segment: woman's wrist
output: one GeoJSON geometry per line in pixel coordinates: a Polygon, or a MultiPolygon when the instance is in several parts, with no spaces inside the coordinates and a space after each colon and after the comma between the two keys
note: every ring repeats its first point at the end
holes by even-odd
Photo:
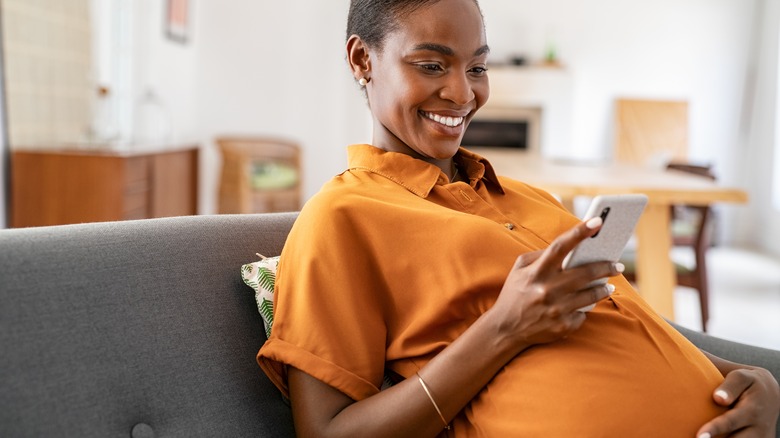
{"type": "Polygon", "coordinates": [[[505,363],[528,348],[533,344],[526,342],[517,335],[516,326],[507,323],[507,319],[503,315],[499,315],[500,311],[493,307],[484,313],[474,324],[472,328],[485,331],[486,345],[494,348],[497,356],[507,358],[505,363]]]}

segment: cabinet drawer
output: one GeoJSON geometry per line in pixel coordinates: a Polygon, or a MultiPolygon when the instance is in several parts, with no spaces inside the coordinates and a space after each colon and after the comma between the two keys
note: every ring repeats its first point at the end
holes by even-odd
{"type": "Polygon", "coordinates": [[[133,157],[125,160],[125,184],[129,186],[142,181],[144,184],[148,181],[150,172],[149,167],[149,161],[147,157],[133,157]]]}
{"type": "Polygon", "coordinates": [[[178,147],[172,148],[119,151],[107,150],[50,150],[14,151],[12,173],[12,216],[10,222],[14,227],[38,226],[148,218],[159,216],[171,216],[197,213],[197,167],[198,147],[178,147]]]}
{"type": "Polygon", "coordinates": [[[140,219],[149,217],[149,202],[148,191],[139,191],[141,192],[130,193],[126,193],[124,197],[123,214],[124,219],[140,219]]]}

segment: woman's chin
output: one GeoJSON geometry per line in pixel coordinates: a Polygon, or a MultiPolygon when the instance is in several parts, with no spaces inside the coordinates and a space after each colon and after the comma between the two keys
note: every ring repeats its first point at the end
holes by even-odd
{"type": "Polygon", "coordinates": [[[432,159],[441,160],[452,158],[458,151],[460,146],[460,139],[445,142],[439,141],[430,141],[425,148],[421,149],[422,154],[432,159]]]}

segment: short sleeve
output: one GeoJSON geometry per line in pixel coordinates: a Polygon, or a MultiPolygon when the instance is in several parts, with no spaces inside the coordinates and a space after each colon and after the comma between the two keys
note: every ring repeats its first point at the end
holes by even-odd
{"type": "Polygon", "coordinates": [[[381,275],[371,255],[371,241],[358,228],[351,208],[321,208],[328,200],[314,200],[304,208],[292,229],[282,253],[277,274],[275,294],[274,325],[272,335],[258,353],[257,360],[261,367],[281,391],[288,397],[286,368],[292,366],[336,388],[355,400],[361,400],[378,392],[384,374],[386,331],[382,309],[381,275]]]}

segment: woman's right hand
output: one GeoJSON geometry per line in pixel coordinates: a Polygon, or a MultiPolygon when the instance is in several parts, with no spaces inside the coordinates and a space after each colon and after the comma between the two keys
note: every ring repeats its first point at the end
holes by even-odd
{"type": "Polygon", "coordinates": [[[618,275],[622,270],[622,265],[610,262],[597,262],[563,270],[562,263],[567,254],[583,240],[595,234],[603,224],[598,217],[579,224],[555,239],[547,249],[528,253],[519,256],[508,275],[498,299],[489,312],[499,325],[499,329],[508,341],[515,344],[518,353],[532,345],[551,342],[564,338],[582,325],[586,318],[585,312],[577,310],[606,298],[615,288],[608,284],[587,287],[591,282],[597,279],[618,275]]]}

